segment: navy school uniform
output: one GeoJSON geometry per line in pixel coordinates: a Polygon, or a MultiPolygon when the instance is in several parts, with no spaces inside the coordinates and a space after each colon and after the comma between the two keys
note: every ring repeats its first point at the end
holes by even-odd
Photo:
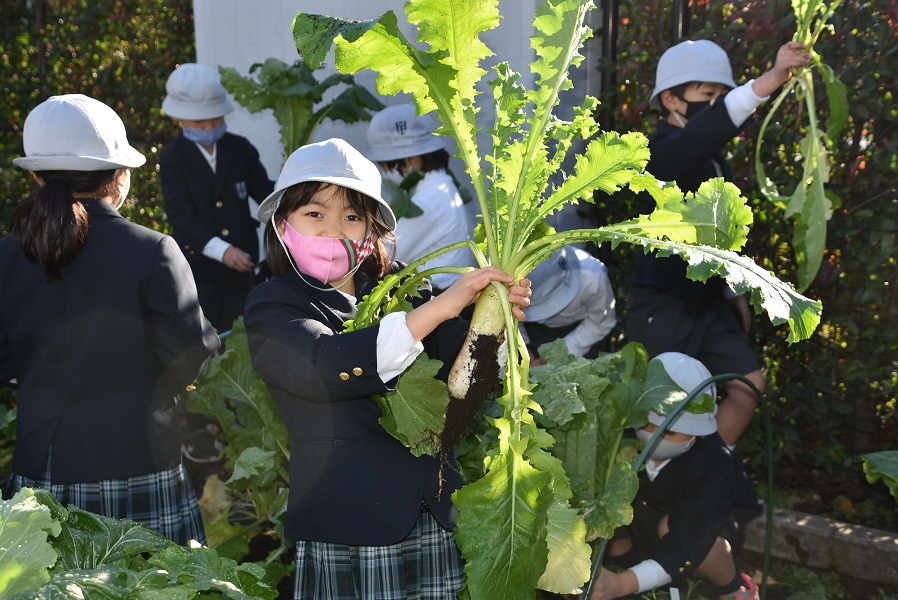
{"type": "Polygon", "coordinates": [[[160,159],[160,172],[165,211],[172,228],[172,235],[180,246],[192,269],[205,315],[219,331],[230,329],[233,320],[242,313],[246,297],[254,282],[254,273],[240,273],[203,254],[203,249],[212,238],[218,237],[249,255],[255,264],[259,259],[258,223],[250,212],[248,197],[261,203],[273,190],[273,182],[269,179],[256,149],[246,138],[227,133],[216,143],[216,168],[213,172],[201,149],[181,134],[163,150],[160,159]]]}
{"type": "MultiPolygon", "coordinates": [[[[441,528],[452,530],[456,512],[450,496],[462,483],[452,455],[442,469],[440,457],[416,457],[380,426],[381,410],[371,396],[395,389],[398,377],[384,384],[378,375],[376,345],[379,325],[343,334],[343,324],[355,315],[356,301],[322,283],[319,290],[291,270],[285,276],[265,281],[254,288],[247,302],[245,321],[253,363],[282,411],[291,435],[290,488],[284,535],[290,539],[350,545],[385,546],[398,543],[410,533],[422,509],[422,499],[441,528]]],[[[445,363],[439,376],[445,378],[463,342],[468,323],[457,319],[445,322],[423,341],[426,354],[445,363]]],[[[367,295],[376,283],[360,271],[355,276],[357,298],[367,295]]],[[[420,290],[422,297],[414,299],[415,306],[431,298],[429,285],[420,290]]]]}

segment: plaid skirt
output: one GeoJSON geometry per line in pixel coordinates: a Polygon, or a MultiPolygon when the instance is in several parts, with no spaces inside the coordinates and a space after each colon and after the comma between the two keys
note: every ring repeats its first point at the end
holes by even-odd
{"type": "Polygon", "coordinates": [[[14,474],[9,485],[10,496],[24,487],[46,489],[64,506],[73,505],[83,510],[118,519],[128,519],[143,524],[180,545],[186,546],[190,540],[195,540],[206,546],[206,540],[196,496],[183,465],[169,470],[123,479],[114,479],[91,483],[52,484],[48,465],[45,471],[36,479],[14,474]]]}
{"type": "Polygon", "coordinates": [[[294,600],[454,600],[464,583],[463,562],[452,533],[441,528],[430,513],[422,513],[410,535],[398,544],[387,546],[352,546],[319,542],[298,541],[296,545],[297,565],[294,593],[294,600]]]}

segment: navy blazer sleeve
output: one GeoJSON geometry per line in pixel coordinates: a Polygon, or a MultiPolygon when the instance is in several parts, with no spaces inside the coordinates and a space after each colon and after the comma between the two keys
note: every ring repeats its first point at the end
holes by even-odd
{"type": "Polygon", "coordinates": [[[170,236],[161,237],[146,290],[146,308],[148,320],[152,329],[155,353],[163,367],[163,376],[174,388],[174,393],[181,391],[196,378],[201,368],[212,352],[219,348],[220,342],[212,327],[205,319],[197,302],[197,293],[190,267],[174,240],[170,236]]]}
{"type": "Polygon", "coordinates": [[[386,392],[391,389],[381,381],[377,371],[376,344],[379,327],[375,326],[352,332],[338,333],[289,306],[261,305],[247,316],[247,326],[264,338],[253,355],[253,365],[266,383],[282,389],[291,395],[301,397],[313,402],[329,402],[351,400],[386,392]]]}

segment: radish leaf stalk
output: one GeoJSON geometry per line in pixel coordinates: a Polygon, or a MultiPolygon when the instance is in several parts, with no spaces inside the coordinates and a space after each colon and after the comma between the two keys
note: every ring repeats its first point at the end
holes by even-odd
{"type": "Polygon", "coordinates": [[[797,288],[802,292],[813,282],[822,261],[825,250],[827,222],[831,216],[834,205],[840,200],[824,188],[829,179],[829,148],[848,122],[848,105],[846,88],[812,48],[823,31],[834,29],[828,22],[842,0],[791,0],[797,23],[793,40],[806,44],[813,58],[809,66],[798,69],[794,77],[785,85],[762,122],[755,151],[755,164],[756,176],[760,190],[768,199],[784,204],[784,217],[794,219],[795,226],[792,244],[797,266],[797,288]],[[769,124],[787,97],[794,92],[798,100],[804,103],[808,122],[804,127],[805,135],[800,143],[799,154],[802,159],[798,182],[790,196],[782,196],[777,185],[766,175],[761,155],[765,135],[769,124]],[[830,111],[825,131],[818,121],[813,71],[816,70],[824,82],[830,111]]]}

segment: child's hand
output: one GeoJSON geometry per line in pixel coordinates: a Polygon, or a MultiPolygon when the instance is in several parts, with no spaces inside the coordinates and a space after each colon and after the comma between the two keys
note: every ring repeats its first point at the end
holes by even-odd
{"type": "Polygon", "coordinates": [[[250,272],[255,266],[250,256],[238,248],[232,245],[228,247],[223,256],[222,261],[228,268],[241,272],[250,272]]]}
{"type": "Polygon", "coordinates": [[[512,313],[518,321],[524,321],[526,317],[522,309],[528,307],[530,303],[530,297],[532,293],[531,282],[528,278],[523,278],[509,288],[509,300],[512,305],[512,313]]]}
{"type": "Polygon", "coordinates": [[[595,581],[589,600],[611,600],[636,593],[638,589],[638,581],[635,575],[632,571],[628,570],[618,573],[613,572],[603,568],[597,581],[595,581]]]}
{"type": "Polygon", "coordinates": [[[780,47],[777,53],[775,65],[771,70],[781,79],[782,83],[788,82],[792,75],[792,68],[807,65],[811,60],[811,56],[805,44],[798,42],[789,42],[780,47]]]}
{"type": "Polygon", "coordinates": [[[811,55],[807,50],[805,44],[798,42],[789,42],[780,47],[777,54],[775,66],[755,80],[751,87],[758,97],[768,97],[792,77],[792,68],[807,65],[811,60],[811,55]]]}
{"type": "Polygon", "coordinates": [[[529,306],[531,292],[529,279],[522,279],[513,285],[513,278],[503,271],[495,267],[486,267],[466,272],[447,289],[439,295],[408,313],[406,323],[415,340],[419,341],[434,330],[441,323],[459,315],[464,308],[477,300],[483,290],[495,280],[509,286],[508,298],[512,305],[512,312],[516,319],[525,320],[522,308],[529,306]]]}
{"type": "MultiPolygon", "coordinates": [[[[448,318],[456,317],[467,305],[477,301],[481,292],[493,281],[512,284],[513,280],[511,276],[496,267],[486,267],[467,272],[460,277],[446,290],[433,300],[443,304],[448,318]]],[[[529,298],[531,294],[530,281],[525,278],[509,287],[509,300],[512,304],[512,311],[515,317],[522,322],[525,318],[522,308],[529,306],[529,298]]]]}

